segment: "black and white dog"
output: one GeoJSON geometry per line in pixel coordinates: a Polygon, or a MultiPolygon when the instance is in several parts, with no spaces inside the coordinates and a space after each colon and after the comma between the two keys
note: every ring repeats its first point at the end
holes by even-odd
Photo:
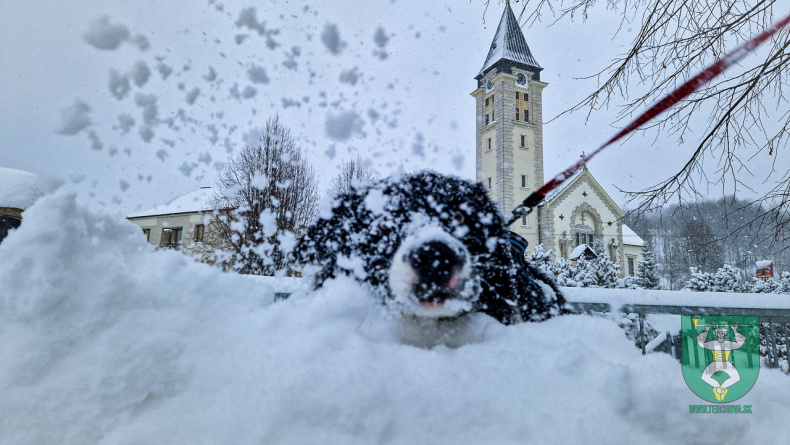
{"type": "Polygon", "coordinates": [[[296,250],[298,261],[320,265],[316,278],[316,288],[321,287],[327,279],[344,275],[351,276],[385,304],[399,313],[421,319],[453,319],[475,312],[483,312],[505,324],[527,321],[541,321],[564,312],[565,301],[552,280],[524,260],[526,241],[505,229],[505,221],[481,184],[430,172],[422,172],[393,179],[387,179],[337,197],[330,214],[324,215],[306,231],[296,250]]]}

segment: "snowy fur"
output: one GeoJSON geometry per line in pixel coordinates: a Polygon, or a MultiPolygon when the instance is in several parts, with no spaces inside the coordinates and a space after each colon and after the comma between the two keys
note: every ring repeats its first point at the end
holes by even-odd
{"type": "MultiPolygon", "coordinates": [[[[483,312],[505,324],[523,321],[540,321],[563,312],[564,300],[550,280],[523,260],[522,252],[513,252],[503,217],[480,184],[430,172],[422,172],[381,181],[339,196],[330,211],[325,213],[306,233],[297,248],[297,256],[301,262],[314,264],[320,267],[315,284],[318,289],[328,280],[341,276],[350,276],[362,284],[384,305],[400,315],[435,319],[458,317],[471,312],[483,312]],[[437,245],[457,263],[452,269],[445,262],[437,261],[449,270],[443,272],[449,279],[442,281],[438,294],[434,300],[430,292],[419,294],[417,273],[410,262],[419,261],[418,246],[437,245]]],[[[441,255],[427,248],[434,255],[441,255]]]]}

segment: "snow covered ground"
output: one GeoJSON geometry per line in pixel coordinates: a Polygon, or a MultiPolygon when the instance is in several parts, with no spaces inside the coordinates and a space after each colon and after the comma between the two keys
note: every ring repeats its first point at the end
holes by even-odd
{"type": "Polygon", "coordinates": [[[0,247],[0,443],[132,444],[375,443],[723,443],[775,441],[790,437],[790,378],[776,370],[762,368],[755,388],[736,404],[752,405],[753,414],[689,414],[689,405],[705,403],[686,387],[679,363],[665,353],[643,356],[611,320],[569,315],[542,323],[505,327],[480,317],[477,334],[461,347],[424,349],[395,342],[369,328],[374,313],[364,292],[347,282],[338,280],[318,293],[295,293],[290,299],[273,304],[274,288],[270,283],[221,272],[171,251],[152,252],[135,225],[87,210],[76,203],[74,195],[61,191],[43,198],[25,212],[23,224],[0,247]]]}

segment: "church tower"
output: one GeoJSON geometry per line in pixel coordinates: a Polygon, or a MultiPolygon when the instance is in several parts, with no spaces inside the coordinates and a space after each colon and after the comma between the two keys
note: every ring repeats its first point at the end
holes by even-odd
{"type": "MultiPolygon", "coordinates": [[[[505,216],[509,217],[513,208],[544,183],[543,164],[542,91],[547,85],[539,80],[542,69],[532,54],[508,1],[507,2],[484,64],[477,76],[477,88],[472,94],[476,103],[476,177],[489,191],[490,196],[499,206],[505,216]]],[[[527,239],[531,247],[537,245],[539,232],[537,211],[529,216],[515,223],[509,228],[527,239]]]]}

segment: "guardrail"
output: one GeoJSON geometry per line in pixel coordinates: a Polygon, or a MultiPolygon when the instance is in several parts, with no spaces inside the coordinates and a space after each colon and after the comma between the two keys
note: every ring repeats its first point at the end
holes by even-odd
{"type": "MultiPolygon", "coordinates": [[[[610,313],[615,312],[638,315],[639,324],[638,345],[641,349],[643,355],[647,353],[648,342],[645,333],[645,320],[647,315],[663,314],[672,315],[699,316],[709,315],[724,316],[757,316],[766,339],[766,349],[765,363],[767,367],[774,368],[779,366],[779,354],[776,330],[779,324],[784,331],[785,349],[785,359],[790,363],[788,355],[790,348],[790,309],[754,307],[723,307],[683,305],[635,304],[621,304],[616,310],[608,303],[571,302],[569,304],[576,310],[580,312],[589,312],[610,313]]],[[[668,339],[672,344],[673,353],[678,359],[682,359],[680,336],[668,339]]],[[[790,366],[786,372],[790,373],[790,366]]]]}

